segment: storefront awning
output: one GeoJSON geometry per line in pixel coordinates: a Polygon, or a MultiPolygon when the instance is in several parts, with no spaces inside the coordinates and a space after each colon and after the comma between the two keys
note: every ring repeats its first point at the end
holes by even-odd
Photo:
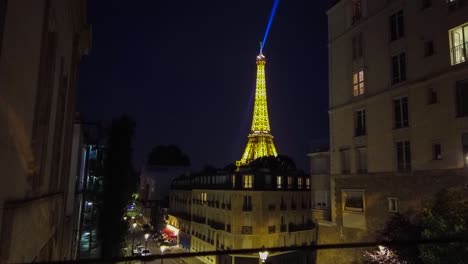
{"type": "Polygon", "coordinates": [[[180,230],[175,227],[168,224],[167,226],[161,231],[165,234],[170,237],[177,237],[179,232],[179,231],[180,230]]]}

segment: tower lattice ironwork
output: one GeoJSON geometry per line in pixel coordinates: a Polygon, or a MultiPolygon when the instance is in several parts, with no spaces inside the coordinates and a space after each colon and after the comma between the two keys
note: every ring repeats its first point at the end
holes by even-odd
{"type": "Polygon", "coordinates": [[[248,137],[247,145],[240,160],[236,162],[237,166],[245,165],[258,158],[266,156],[277,156],[277,152],[273,141],[273,137],[270,132],[270,126],[268,114],[267,97],[266,89],[265,70],[266,59],[261,50],[260,53],[256,58],[257,71],[255,99],[251,131],[248,137]]]}

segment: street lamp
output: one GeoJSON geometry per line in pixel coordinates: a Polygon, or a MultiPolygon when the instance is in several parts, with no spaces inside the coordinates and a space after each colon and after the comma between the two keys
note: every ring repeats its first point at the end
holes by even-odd
{"type": "Polygon", "coordinates": [[[123,219],[125,222],[127,220],[127,216],[124,216],[123,219]]]}
{"type": "Polygon", "coordinates": [[[269,254],[269,252],[265,250],[264,246],[262,246],[262,248],[260,252],[259,251],[259,256],[262,262],[262,263],[266,263],[265,262],[269,254]]]}
{"type": "MultiPolygon", "coordinates": [[[[162,245],[160,246],[161,254],[162,256],[164,252],[167,248],[167,246],[166,245],[162,245]]],[[[161,258],[161,264],[163,264],[163,258],[161,258]]]]}
{"type": "Polygon", "coordinates": [[[134,255],[134,249],[135,235],[135,231],[137,224],[138,223],[134,223],[132,224],[133,230],[132,235],[133,233],[132,242],[132,255],[134,255]]]}
{"type": "Polygon", "coordinates": [[[151,234],[147,233],[144,235],[145,239],[145,249],[147,249],[147,242],[150,235],[151,234]]]}

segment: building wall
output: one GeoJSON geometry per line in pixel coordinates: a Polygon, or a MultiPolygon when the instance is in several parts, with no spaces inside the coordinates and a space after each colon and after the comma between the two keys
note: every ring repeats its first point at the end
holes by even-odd
{"type": "MultiPolygon", "coordinates": [[[[352,0],[341,0],[328,11],[329,37],[329,79],[330,129],[330,174],[331,210],[330,219],[319,222],[319,243],[332,243],[368,241],[375,239],[376,232],[384,227],[385,223],[394,212],[389,212],[389,198],[397,198],[399,212],[408,213],[419,210],[423,202],[433,197],[434,193],[444,188],[462,188],[468,181],[465,170],[462,135],[468,131],[468,117],[457,117],[457,105],[456,82],[468,79],[468,66],[466,62],[451,66],[451,46],[449,32],[452,28],[468,22],[468,5],[449,8],[447,1],[432,1],[432,6],[423,9],[421,1],[408,1],[362,0],[362,18],[353,19],[352,0]],[[408,126],[400,129],[395,126],[394,98],[408,97],[408,126]],[[402,173],[398,169],[396,142],[405,140],[410,143],[411,169],[402,173]],[[392,57],[404,52],[406,60],[406,80],[392,84],[392,57]],[[356,190],[364,192],[364,208],[362,212],[351,211],[345,207],[347,192],[356,190]],[[396,40],[390,41],[390,30],[391,16],[401,10],[403,11],[404,36],[396,40]],[[355,96],[353,92],[353,73],[364,69],[364,94],[355,96]],[[366,134],[356,137],[356,110],[366,109],[366,134]],[[353,39],[362,34],[362,58],[353,58],[353,39]],[[358,149],[363,147],[367,149],[367,169],[360,171],[358,149]],[[433,144],[441,144],[441,159],[433,159],[433,144]],[[432,40],[434,50],[433,54],[425,54],[425,44],[432,40]],[[436,103],[429,103],[431,88],[437,93],[436,103]],[[343,156],[349,150],[349,172],[346,168],[343,156]]],[[[318,252],[318,263],[360,263],[361,252],[348,250],[328,251],[318,252]]]]}
{"type": "MultiPolygon", "coordinates": [[[[247,188],[235,189],[236,183],[232,184],[232,178],[225,175],[218,175],[221,181],[213,180],[213,182],[224,186],[219,188],[212,185],[208,188],[194,188],[190,190],[178,189],[176,185],[171,192],[169,219],[169,224],[176,226],[185,235],[191,236],[190,251],[196,252],[205,251],[270,247],[281,247],[311,245],[315,239],[314,225],[310,213],[311,208],[310,193],[310,188],[305,186],[305,177],[301,177],[303,184],[299,191],[296,176],[289,188],[285,177],[279,190],[261,190],[262,181],[253,179],[254,188],[247,188]],[[244,202],[246,196],[251,198],[251,207],[246,206],[244,202]],[[224,180],[229,180],[226,185],[224,180]]],[[[199,258],[206,263],[219,263],[220,260],[212,256],[206,256],[199,258]]],[[[237,256],[234,263],[244,263],[247,259],[237,256]]],[[[292,259],[309,256],[293,254],[292,259]]],[[[243,178],[238,176],[235,182],[243,178]]],[[[190,181],[183,184],[190,185],[190,181]]]]}
{"type": "Polygon", "coordinates": [[[2,171],[2,184],[0,188],[0,242],[0,262],[26,262],[66,258],[69,254],[60,248],[63,232],[65,197],[68,184],[72,129],[74,113],[78,65],[81,55],[85,52],[88,39],[85,24],[85,8],[84,1],[34,0],[1,1],[2,20],[0,54],[0,122],[0,164],[2,171]]]}

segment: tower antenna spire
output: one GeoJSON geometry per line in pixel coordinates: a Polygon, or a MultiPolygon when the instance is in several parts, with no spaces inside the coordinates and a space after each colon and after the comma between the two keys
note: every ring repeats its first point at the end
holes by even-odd
{"type": "Polygon", "coordinates": [[[263,44],[264,43],[260,42],[260,51],[259,55],[263,55],[263,51],[262,53],[263,49],[263,44]]]}

